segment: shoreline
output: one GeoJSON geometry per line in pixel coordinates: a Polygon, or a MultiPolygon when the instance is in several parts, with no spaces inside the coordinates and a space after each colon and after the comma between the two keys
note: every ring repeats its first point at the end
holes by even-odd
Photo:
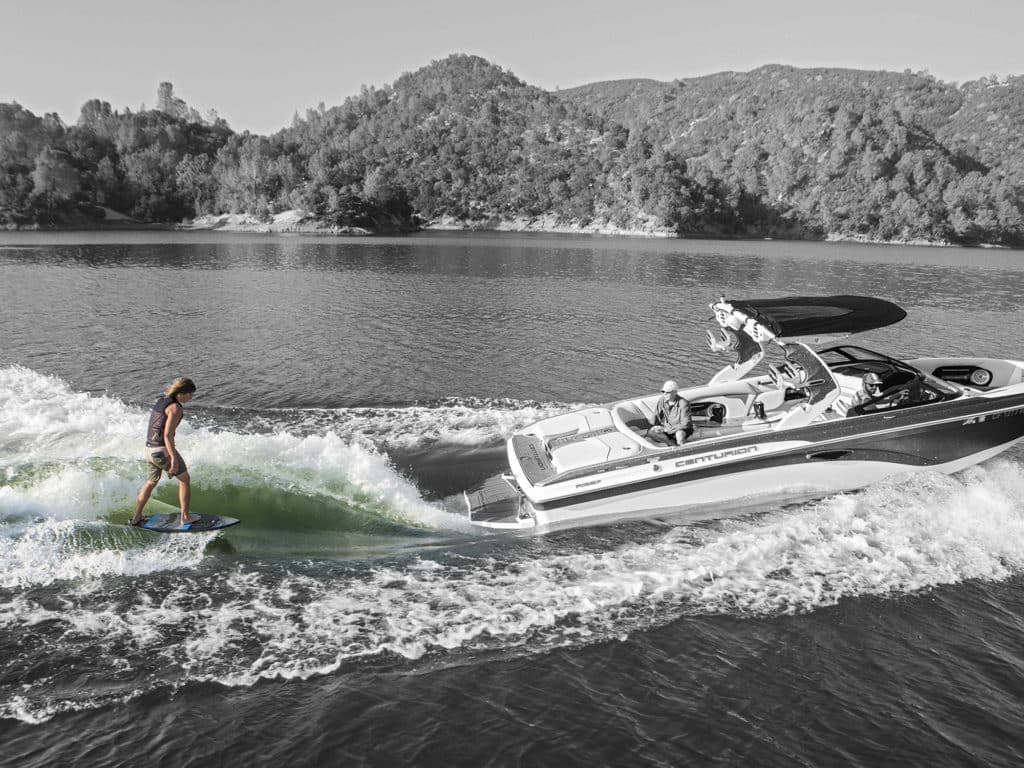
{"type": "Polygon", "coordinates": [[[0,227],[0,232],[139,231],[169,231],[214,232],[257,234],[295,234],[317,236],[358,237],[391,236],[427,232],[489,232],[531,235],[558,234],[603,237],[626,237],[656,239],[848,243],[878,245],[1015,250],[1012,246],[991,243],[959,244],[943,240],[909,239],[883,240],[860,235],[833,233],[814,237],[751,235],[741,236],[718,232],[678,234],[662,227],[626,228],[600,223],[581,224],[561,221],[552,215],[506,219],[496,217],[478,220],[468,220],[445,216],[411,227],[386,227],[373,230],[362,227],[332,225],[318,217],[300,210],[291,210],[276,214],[268,221],[262,221],[252,214],[230,214],[208,215],[176,224],[144,222],[107,210],[107,218],[61,225],[33,225],[0,227]]]}

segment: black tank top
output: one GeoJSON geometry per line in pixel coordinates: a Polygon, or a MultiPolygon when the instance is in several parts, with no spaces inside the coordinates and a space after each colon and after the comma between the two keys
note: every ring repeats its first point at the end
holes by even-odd
{"type": "Polygon", "coordinates": [[[164,445],[164,430],[167,419],[166,409],[168,405],[178,402],[175,397],[161,397],[152,408],[147,432],[146,447],[159,447],[164,445]]]}

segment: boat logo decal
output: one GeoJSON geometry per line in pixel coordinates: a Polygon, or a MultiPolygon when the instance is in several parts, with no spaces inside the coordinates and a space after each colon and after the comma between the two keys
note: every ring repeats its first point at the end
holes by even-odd
{"type": "Polygon", "coordinates": [[[963,423],[964,426],[972,424],[978,424],[983,422],[990,421],[1024,414],[1024,408],[1018,408],[1012,410],[994,413],[977,415],[967,419],[963,423]]]}
{"type": "Polygon", "coordinates": [[[675,463],[675,467],[691,466],[697,464],[703,464],[717,461],[722,459],[735,457],[758,452],[759,448],[757,445],[750,445],[703,455],[684,459],[675,463]]]}

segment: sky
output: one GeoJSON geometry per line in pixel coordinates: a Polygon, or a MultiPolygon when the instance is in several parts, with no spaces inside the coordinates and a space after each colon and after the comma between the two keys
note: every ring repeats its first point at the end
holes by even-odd
{"type": "Polygon", "coordinates": [[[159,82],[172,82],[175,95],[203,114],[212,108],[236,130],[267,134],[289,126],[296,111],[340,104],[364,85],[379,87],[455,52],[481,56],[533,85],[553,91],[597,81],[641,77],[669,81],[725,71],[748,71],[767,64],[918,72],[926,70],[942,81],[961,83],[982,77],[1024,74],[1024,47],[1018,40],[1024,25],[1024,3],[1007,0],[700,0],[374,0],[366,3],[349,0],[93,0],[89,2],[0,0],[0,102],[15,101],[38,115],[54,111],[68,124],[76,122],[83,102],[98,97],[116,109],[154,107],[159,82]]]}

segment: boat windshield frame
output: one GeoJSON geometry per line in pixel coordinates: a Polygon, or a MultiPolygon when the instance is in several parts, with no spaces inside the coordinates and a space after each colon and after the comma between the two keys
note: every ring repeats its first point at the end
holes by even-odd
{"type": "Polygon", "coordinates": [[[862,375],[868,372],[876,372],[869,363],[881,363],[905,372],[926,383],[941,394],[944,400],[952,399],[963,394],[963,390],[948,382],[925,372],[906,362],[879,352],[855,345],[842,344],[833,346],[817,351],[818,355],[833,372],[849,375],[862,375]],[[847,366],[851,367],[852,371],[839,370],[847,366]],[[837,355],[842,359],[835,359],[837,355]]]}

